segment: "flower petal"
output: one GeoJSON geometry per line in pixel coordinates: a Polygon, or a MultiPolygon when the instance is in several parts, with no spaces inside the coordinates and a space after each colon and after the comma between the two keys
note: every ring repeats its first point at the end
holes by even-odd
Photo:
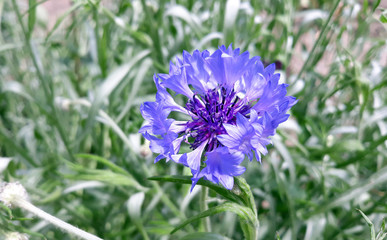
{"type": "Polygon", "coordinates": [[[233,89],[233,85],[243,74],[248,68],[247,66],[252,63],[249,59],[249,52],[245,52],[239,55],[240,49],[232,50],[231,44],[227,50],[224,46],[222,46],[206,59],[207,66],[211,71],[213,77],[220,85],[225,87],[229,90],[233,89]]]}
{"type": "MultiPolygon", "coordinates": [[[[247,155],[251,161],[253,157],[251,151],[259,152],[265,155],[267,152],[266,145],[271,144],[270,140],[265,137],[267,136],[261,136],[264,128],[259,122],[255,110],[251,110],[251,118],[250,120],[238,113],[237,116],[236,125],[224,124],[227,134],[224,134],[217,136],[217,139],[226,147],[230,149],[230,151],[238,151],[243,153],[247,155]]],[[[257,158],[258,162],[261,158],[257,158]]],[[[271,122],[268,123],[271,124],[271,122]]]]}
{"type": "Polygon", "coordinates": [[[183,53],[184,69],[185,67],[187,78],[187,83],[191,85],[195,88],[196,93],[203,94],[212,89],[216,88],[217,83],[214,79],[210,78],[210,73],[206,65],[205,58],[209,57],[209,52],[205,50],[205,51],[201,52],[197,50],[194,50],[192,57],[188,52],[184,51],[183,53]]]}
{"type": "Polygon", "coordinates": [[[148,121],[148,124],[142,127],[139,131],[139,133],[143,133],[148,132],[157,135],[161,135],[167,133],[168,130],[171,125],[174,121],[173,119],[167,119],[168,116],[170,112],[169,110],[164,108],[163,102],[159,103],[155,102],[146,102],[141,105],[140,110],[144,119],[148,121]]]}
{"type": "Polygon", "coordinates": [[[146,132],[143,134],[146,139],[150,141],[150,149],[155,153],[159,153],[159,156],[155,159],[155,163],[164,158],[168,158],[167,159],[168,162],[171,158],[170,156],[175,154],[179,151],[180,147],[180,145],[184,137],[179,137],[179,139],[177,133],[170,132],[163,137],[164,138],[159,138],[151,135],[146,132]]]}
{"type": "Polygon", "coordinates": [[[231,190],[233,186],[233,177],[241,175],[245,171],[245,167],[239,165],[244,159],[244,155],[240,152],[236,152],[230,153],[227,147],[220,147],[210,152],[206,153],[207,159],[206,164],[208,165],[195,175],[192,179],[193,182],[191,192],[199,179],[203,177],[208,180],[214,183],[220,183],[227,189],[231,190]]]}
{"type": "Polygon", "coordinates": [[[163,86],[172,90],[178,94],[182,94],[186,96],[190,99],[192,99],[193,95],[194,95],[192,91],[189,87],[187,82],[186,71],[184,68],[181,68],[169,74],[159,74],[158,77],[162,80],[162,84],[163,86]]]}
{"type": "Polygon", "coordinates": [[[202,154],[204,149],[207,144],[208,141],[204,142],[199,146],[199,147],[192,151],[188,153],[172,155],[171,157],[175,162],[180,163],[184,165],[189,167],[192,170],[196,171],[200,170],[200,163],[202,154]]]}
{"type": "Polygon", "coordinates": [[[161,86],[160,80],[155,74],[154,76],[154,81],[157,89],[156,98],[156,102],[164,102],[164,108],[170,111],[174,111],[181,112],[187,114],[187,110],[176,103],[172,97],[162,85],[161,86]]]}

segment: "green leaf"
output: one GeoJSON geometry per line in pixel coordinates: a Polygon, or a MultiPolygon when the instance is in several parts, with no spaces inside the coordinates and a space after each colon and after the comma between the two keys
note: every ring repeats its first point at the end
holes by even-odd
{"type": "MultiPolygon", "coordinates": [[[[257,211],[254,197],[251,191],[250,187],[247,183],[245,179],[241,177],[234,177],[235,183],[236,186],[238,186],[240,191],[241,191],[240,195],[244,200],[246,206],[253,210],[254,213],[257,217],[257,211]]],[[[234,187],[233,191],[235,194],[236,190],[235,186],[234,187]]]]}
{"type": "Polygon", "coordinates": [[[10,135],[8,131],[5,130],[7,129],[1,128],[0,129],[0,138],[1,142],[5,145],[9,145],[10,148],[15,149],[15,153],[16,151],[25,161],[26,159],[26,163],[31,166],[36,167],[38,166],[38,163],[36,163],[35,159],[30,156],[28,151],[23,147],[18,144],[10,135]]]}
{"type": "Polygon", "coordinates": [[[379,5],[381,1],[382,0],[379,0],[375,1],[375,2],[373,6],[372,12],[376,12],[375,11],[379,5]]]}
{"type": "Polygon", "coordinates": [[[145,196],[144,192],[140,192],[135,194],[130,197],[127,203],[128,212],[132,220],[142,235],[145,240],[149,239],[149,237],[143,226],[143,221],[141,218],[141,209],[145,196]]]}
{"type": "Polygon", "coordinates": [[[281,155],[286,163],[287,163],[290,175],[290,178],[291,182],[294,182],[296,178],[296,170],[294,162],[292,157],[288,149],[285,144],[281,140],[277,139],[273,139],[273,144],[278,151],[281,155]]]}
{"type": "Polygon", "coordinates": [[[380,21],[383,23],[387,23],[387,18],[384,14],[383,12],[380,17],[380,21]]]}
{"type": "Polygon", "coordinates": [[[365,148],[362,143],[362,142],[357,139],[344,139],[346,140],[341,140],[336,143],[336,144],[329,149],[333,151],[333,152],[342,151],[346,151],[350,152],[355,151],[364,151],[365,149],[365,148]]]}
{"type": "Polygon", "coordinates": [[[141,192],[131,195],[127,203],[128,213],[132,220],[136,222],[141,221],[141,209],[145,196],[144,192],[141,192]]]}
{"type": "Polygon", "coordinates": [[[280,236],[278,232],[276,232],[276,240],[281,240],[280,236]]]}
{"type": "Polygon", "coordinates": [[[173,5],[165,12],[165,16],[170,16],[182,19],[183,20],[191,27],[196,34],[197,36],[201,38],[201,33],[200,28],[201,24],[198,17],[197,17],[186,9],[184,6],[178,5],[173,5]]]}
{"type": "Polygon", "coordinates": [[[319,204],[318,208],[314,211],[307,214],[306,218],[308,219],[317,214],[321,213],[326,212],[332,208],[340,206],[357,197],[361,194],[367,192],[373,188],[379,185],[387,183],[387,165],[371,176],[364,182],[353,187],[344,192],[337,197],[326,202],[322,204],[319,204]]]}
{"type": "Polygon", "coordinates": [[[247,223],[247,224],[256,228],[258,227],[258,223],[252,210],[246,207],[238,205],[238,204],[230,202],[225,202],[225,203],[209,209],[199,214],[188,219],[176,227],[171,233],[172,234],[189,224],[198,220],[202,218],[214,215],[218,213],[225,212],[227,211],[232,212],[238,215],[243,223],[247,223]]]}
{"type": "Polygon", "coordinates": [[[363,3],[363,8],[362,6],[363,10],[363,13],[366,14],[367,14],[368,6],[368,0],[364,0],[363,3]]]}
{"type": "Polygon", "coordinates": [[[118,166],[109,160],[102,157],[90,154],[76,154],[75,157],[88,159],[96,161],[103,164],[114,172],[119,173],[125,175],[130,175],[126,170],[118,166]]]}
{"type": "Polygon", "coordinates": [[[51,31],[47,34],[47,36],[45,40],[47,42],[51,36],[56,30],[67,16],[68,16],[74,11],[83,5],[83,2],[81,1],[74,3],[63,15],[59,17],[51,31]]]}
{"type": "Polygon", "coordinates": [[[169,222],[162,220],[151,220],[147,222],[146,229],[147,233],[151,234],[164,235],[169,235],[169,234],[173,229],[169,222]]]}
{"type": "MultiPolygon", "coordinates": [[[[200,179],[197,184],[200,185],[207,187],[212,190],[214,191],[228,200],[239,203],[241,202],[245,202],[243,198],[228,190],[223,187],[206,180],[202,179],[200,179]]],[[[184,176],[174,175],[170,176],[166,175],[168,176],[156,176],[148,178],[148,180],[152,180],[164,182],[171,182],[185,184],[192,184],[192,181],[190,176],[184,176]]]]}
{"type": "Polygon", "coordinates": [[[91,130],[93,125],[97,114],[103,101],[104,100],[109,97],[109,96],[116,88],[125,78],[133,66],[138,63],[145,57],[150,54],[150,50],[145,50],[140,52],[135,56],[131,58],[129,62],[123,64],[112,71],[101,84],[96,91],[96,97],[91,106],[88,115],[86,125],[86,129],[78,139],[80,142],[91,130]]]}
{"type": "Polygon", "coordinates": [[[224,37],[223,33],[217,32],[212,32],[204,36],[196,46],[195,48],[197,49],[201,49],[202,47],[206,45],[210,42],[215,39],[220,39],[220,40],[224,37]]]}
{"type": "Polygon", "coordinates": [[[234,42],[235,41],[234,37],[234,33],[235,27],[234,29],[236,19],[239,11],[240,5],[240,0],[228,0],[226,4],[226,9],[224,19],[223,34],[224,32],[224,43],[227,45],[234,42]]]}
{"type": "Polygon", "coordinates": [[[113,21],[117,26],[126,30],[129,36],[138,42],[146,46],[146,47],[150,47],[154,44],[150,36],[146,33],[132,29],[126,22],[112,13],[110,10],[102,6],[99,7],[102,9],[102,13],[103,13],[113,21]]]}
{"type": "Polygon", "coordinates": [[[107,73],[108,65],[108,53],[107,51],[109,47],[108,46],[108,37],[110,24],[106,24],[102,29],[103,29],[102,37],[99,36],[97,32],[96,31],[97,45],[98,61],[101,71],[103,77],[106,77],[107,73]]]}
{"type": "Polygon", "coordinates": [[[4,209],[7,213],[9,218],[9,219],[13,219],[12,210],[1,202],[0,203],[0,208],[4,209]]]}
{"type": "Polygon", "coordinates": [[[146,192],[148,189],[137,182],[131,175],[127,174],[123,175],[124,174],[115,173],[109,170],[95,169],[90,169],[78,164],[75,164],[66,160],[62,160],[67,164],[69,168],[78,173],[74,174],[67,174],[63,176],[67,178],[75,180],[87,180],[98,181],[106,183],[115,186],[131,186],[136,188],[137,190],[146,192]]]}
{"type": "Polygon", "coordinates": [[[370,228],[371,236],[371,240],[375,240],[376,239],[375,235],[375,231],[374,226],[372,222],[360,209],[355,209],[360,212],[360,213],[367,223],[370,228]]]}
{"type": "Polygon", "coordinates": [[[0,155],[0,174],[5,170],[6,170],[9,164],[12,160],[12,158],[5,157],[1,157],[0,155]]]}
{"type": "Polygon", "coordinates": [[[180,239],[183,240],[209,240],[207,239],[216,240],[225,240],[230,239],[215,233],[202,232],[198,232],[200,233],[192,233],[187,235],[180,239]]]}
{"type": "Polygon", "coordinates": [[[381,225],[380,229],[376,237],[376,240],[386,240],[387,238],[387,232],[385,232],[386,229],[385,218],[384,218],[381,225]]]}
{"type": "Polygon", "coordinates": [[[98,93],[97,98],[101,100],[101,101],[109,96],[113,90],[117,87],[129,72],[134,65],[138,63],[144,58],[148,55],[150,54],[150,50],[145,50],[140,52],[133,57],[132,57],[130,61],[120,66],[111,72],[99,87],[98,89],[98,93]]]}
{"type": "Polygon", "coordinates": [[[141,66],[137,73],[132,85],[130,93],[125,106],[124,106],[116,120],[118,124],[124,117],[128,118],[129,117],[127,114],[129,111],[137,94],[137,93],[141,87],[147,73],[149,73],[149,69],[152,65],[152,61],[149,59],[145,59],[141,65],[141,66]]]}
{"type": "Polygon", "coordinates": [[[36,4],[36,0],[29,0],[29,4],[28,25],[28,38],[30,38],[32,34],[36,20],[36,8],[37,8],[36,4]]]}

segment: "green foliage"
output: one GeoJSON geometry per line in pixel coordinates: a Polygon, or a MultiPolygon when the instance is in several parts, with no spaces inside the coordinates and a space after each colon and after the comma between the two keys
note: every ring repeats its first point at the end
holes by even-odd
{"type": "Polygon", "coordinates": [[[373,240],[382,240],[387,238],[387,232],[385,228],[385,219],[383,219],[383,221],[381,225],[381,228],[377,235],[376,236],[374,225],[370,219],[359,209],[357,209],[360,213],[366,222],[370,229],[370,235],[371,235],[370,239],[373,240]]]}
{"type": "MultiPolygon", "coordinates": [[[[125,1],[74,0],[55,20],[45,18],[45,1],[0,1],[0,181],[19,181],[26,187],[34,204],[48,212],[87,231],[107,239],[241,239],[259,222],[259,239],[370,239],[382,239],[386,239],[385,220],[387,213],[387,51],[386,10],[381,1],[239,1],[147,0],[125,1]],[[235,186],[232,192],[202,179],[197,184],[209,189],[208,210],[200,209],[198,187],[190,193],[190,172],[182,167],[162,161],[155,165],[146,144],[137,132],[143,121],[138,109],[142,102],[153,100],[156,92],[152,77],[155,72],[168,73],[168,63],[184,50],[205,49],[214,50],[218,45],[231,43],[269,62],[280,61],[285,82],[289,83],[289,92],[300,100],[292,109],[290,120],[279,129],[267,156],[263,157],[262,164],[246,162],[247,172],[240,178],[235,178],[235,186]],[[203,217],[210,217],[211,233],[202,221],[203,217]]],[[[0,234],[12,231],[27,233],[31,239],[72,239],[61,231],[18,209],[10,209],[0,203],[0,234]]]]}

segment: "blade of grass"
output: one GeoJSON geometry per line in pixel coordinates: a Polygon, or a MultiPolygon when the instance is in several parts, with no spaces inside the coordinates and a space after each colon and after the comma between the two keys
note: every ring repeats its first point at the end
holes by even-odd
{"type": "Polygon", "coordinates": [[[36,20],[36,9],[37,5],[36,4],[36,0],[29,0],[29,4],[28,25],[28,39],[30,39],[32,35],[32,31],[33,32],[36,20]]]}
{"type": "Polygon", "coordinates": [[[371,240],[375,240],[376,239],[374,226],[372,222],[360,209],[355,209],[360,212],[360,213],[367,223],[370,229],[371,240]]]}
{"type": "Polygon", "coordinates": [[[31,42],[30,42],[28,37],[28,33],[24,26],[20,12],[17,4],[15,0],[12,0],[12,4],[17,16],[18,21],[22,29],[24,36],[25,43],[29,54],[32,60],[34,66],[36,70],[36,73],[39,79],[44,91],[47,102],[49,104],[55,121],[53,121],[65,146],[71,160],[74,160],[74,157],[70,148],[69,142],[66,134],[63,128],[60,123],[60,120],[57,113],[56,107],[54,103],[54,99],[53,88],[50,89],[47,77],[43,75],[42,71],[41,62],[37,57],[35,50],[32,46],[31,42]]]}
{"type": "Polygon", "coordinates": [[[137,74],[135,78],[126,104],[122,110],[121,110],[120,114],[117,118],[116,122],[119,123],[124,117],[128,118],[128,113],[130,109],[138,91],[149,69],[152,65],[152,64],[151,60],[147,59],[143,61],[143,62],[140,69],[137,74]]]}
{"type": "Polygon", "coordinates": [[[223,30],[224,38],[223,40],[226,45],[228,45],[232,43],[235,43],[234,34],[235,27],[235,22],[239,11],[240,5],[240,0],[228,0],[226,4],[226,9],[224,17],[224,23],[223,30]]]}
{"type": "Polygon", "coordinates": [[[338,207],[345,203],[352,200],[357,197],[361,194],[369,191],[379,185],[387,183],[387,167],[384,167],[374,174],[368,179],[362,183],[355,186],[349,189],[341,194],[337,197],[333,199],[329,199],[329,202],[321,203],[318,208],[312,212],[308,213],[307,217],[305,218],[309,218],[313,216],[330,210],[333,208],[338,207]]]}
{"type": "Polygon", "coordinates": [[[59,17],[51,31],[48,33],[45,39],[46,42],[48,42],[53,34],[58,28],[66,17],[70,16],[69,15],[80,7],[84,5],[83,1],[78,1],[74,3],[63,15],[59,17]]]}
{"type": "MultiPolygon", "coordinates": [[[[234,202],[239,202],[244,201],[241,197],[226,189],[220,186],[209,181],[203,180],[205,179],[200,179],[196,184],[201,185],[209,188],[222,196],[227,199],[234,202]]],[[[192,181],[190,176],[183,176],[173,175],[171,176],[157,176],[149,177],[148,180],[166,182],[171,182],[185,184],[192,184],[192,181]]]]}
{"type": "Polygon", "coordinates": [[[312,48],[312,49],[308,55],[307,59],[304,63],[301,69],[296,78],[296,80],[300,79],[300,78],[302,74],[306,69],[307,66],[314,56],[314,53],[317,47],[320,43],[327,33],[326,32],[333,15],[334,15],[335,12],[341,1],[339,0],[337,0],[334,6],[330,12],[330,14],[323,27],[318,38],[314,44],[312,48]]]}
{"type": "MultiPolygon", "coordinates": [[[[251,225],[256,226],[256,222],[254,214],[250,209],[234,203],[228,202],[222,204],[215,207],[209,209],[199,214],[188,219],[182,223],[177,226],[171,233],[172,234],[176,232],[180,229],[189,224],[202,218],[214,215],[222,212],[229,211],[237,214],[241,219],[241,221],[251,225]]],[[[250,239],[247,235],[245,239],[250,239]]]]}
{"type": "Polygon", "coordinates": [[[105,99],[108,98],[111,93],[124,79],[132,68],[135,65],[139,63],[141,59],[145,58],[149,53],[150,55],[150,50],[144,50],[137,54],[128,62],[120,66],[111,72],[100,86],[98,87],[95,100],[93,102],[90,106],[90,109],[88,115],[86,126],[86,130],[78,137],[77,142],[78,144],[91,130],[97,115],[98,114],[102,115],[115,130],[119,129],[118,125],[104,112],[99,110],[100,106],[105,99]]]}

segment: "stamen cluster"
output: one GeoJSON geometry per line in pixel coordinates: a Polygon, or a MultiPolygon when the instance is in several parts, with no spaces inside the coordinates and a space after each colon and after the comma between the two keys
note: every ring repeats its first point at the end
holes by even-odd
{"type": "Polygon", "coordinates": [[[233,90],[229,94],[223,86],[223,88],[211,90],[203,96],[195,94],[192,100],[189,100],[185,107],[191,114],[192,120],[186,123],[186,131],[190,136],[194,138],[194,142],[190,144],[192,149],[196,149],[202,142],[209,141],[205,151],[211,151],[220,145],[216,136],[227,133],[222,123],[235,124],[236,120],[236,113],[246,115],[250,107],[243,104],[233,90]]]}

